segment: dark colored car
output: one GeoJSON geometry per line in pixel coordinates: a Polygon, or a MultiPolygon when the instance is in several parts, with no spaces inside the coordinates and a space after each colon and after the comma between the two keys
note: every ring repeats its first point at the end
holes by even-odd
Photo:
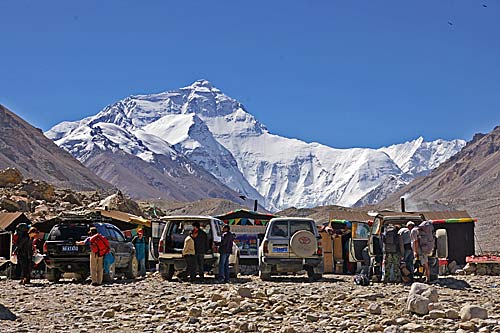
{"type": "Polygon", "coordinates": [[[125,238],[122,232],[114,225],[107,223],[93,223],[73,221],[58,223],[52,228],[44,245],[45,262],[47,266],[46,278],[52,282],[57,282],[61,277],[63,273],[74,273],[77,280],[82,281],[86,280],[90,273],[89,265],[90,261],[89,255],[90,247],[83,245],[76,245],[76,242],[86,239],[91,226],[96,227],[99,233],[108,239],[111,251],[115,258],[115,262],[109,267],[109,272],[104,274],[103,279],[109,282],[113,280],[116,273],[124,273],[127,278],[132,279],[136,277],[138,272],[138,264],[135,254],[135,248],[133,244],[125,238]]]}

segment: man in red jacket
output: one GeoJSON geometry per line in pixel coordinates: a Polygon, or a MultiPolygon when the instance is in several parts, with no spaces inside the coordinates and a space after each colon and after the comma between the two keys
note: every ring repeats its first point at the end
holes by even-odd
{"type": "Polygon", "coordinates": [[[103,276],[103,256],[109,252],[109,243],[107,239],[99,233],[95,227],[91,227],[89,231],[89,236],[83,241],[79,241],[75,243],[78,245],[90,245],[90,268],[92,284],[93,286],[97,286],[102,284],[103,276]]]}

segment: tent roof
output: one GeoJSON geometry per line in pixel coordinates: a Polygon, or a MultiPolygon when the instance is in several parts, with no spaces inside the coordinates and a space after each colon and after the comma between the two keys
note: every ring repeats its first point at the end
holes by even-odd
{"type": "Polygon", "coordinates": [[[22,221],[18,221],[19,224],[21,222],[30,223],[29,219],[21,212],[14,212],[12,213],[0,213],[0,229],[12,231],[15,227],[16,226],[12,226],[20,217],[22,221]]]}
{"type": "Polygon", "coordinates": [[[239,209],[220,215],[216,216],[216,218],[223,220],[238,218],[247,218],[263,220],[269,220],[278,216],[274,215],[265,213],[260,213],[258,212],[245,209],[239,209]]]}

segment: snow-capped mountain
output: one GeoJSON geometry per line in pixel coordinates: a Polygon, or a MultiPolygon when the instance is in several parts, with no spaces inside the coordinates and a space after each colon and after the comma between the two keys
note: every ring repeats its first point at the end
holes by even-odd
{"type": "MultiPolygon", "coordinates": [[[[376,200],[406,184],[416,175],[427,172],[453,154],[452,144],[445,141],[426,143],[420,138],[414,141],[379,149],[336,149],[317,143],[308,143],[295,139],[285,138],[271,133],[237,101],[225,95],[208,81],[200,79],[189,86],[176,90],[156,94],[132,96],[107,107],[95,116],[75,122],[62,122],[45,134],[85,164],[100,152],[121,151],[136,157],[151,165],[157,164],[159,155],[175,161],[184,158],[207,171],[235,191],[249,198],[256,199],[267,208],[306,207],[331,204],[350,206],[361,200],[371,203],[372,198],[376,200]],[[389,189],[381,191],[382,184],[392,184],[389,189]]],[[[190,163],[185,161],[184,167],[190,163]]]]}
{"type": "Polygon", "coordinates": [[[456,139],[451,141],[447,141],[440,139],[430,142],[425,142],[422,136],[412,141],[381,148],[379,150],[388,154],[400,168],[404,172],[412,176],[422,176],[427,174],[461,150],[466,144],[465,140],[456,139]]]}

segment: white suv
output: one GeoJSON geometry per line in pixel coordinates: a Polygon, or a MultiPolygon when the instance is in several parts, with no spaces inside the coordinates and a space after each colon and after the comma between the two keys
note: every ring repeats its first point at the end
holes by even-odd
{"type": "Polygon", "coordinates": [[[324,268],[321,242],[321,238],[314,220],[306,218],[281,217],[283,218],[274,218],[267,224],[263,242],[259,248],[259,275],[262,280],[269,280],[272,274],[295,273],[305,270],[310,280],[316,280],[322,278],[324,268]]]}
{"type": "MultiPolygon", "coordinates": [[[[166,217],[162,217],[161,221],[165,223],[158,247],[159,253],[159,268],[162,279],[171,280],[175,273],[186,269],[185,259],[182,256],[182,249],[184,244],[184,240],[193,228],[192,223],[199,222],[202,228],[207,234],[209,241],[209,249],[204,257],[205,267],[211,269],[216,276],[218,272],[219,255],[217,252],[217,246],[221,241],[223,221],[209,216],[170,216],[166,217]]],[[[229,259],[231,277],[237,277],[239,270],[239,250],[236,244],[233,243],[233,252],[229,259]]]]}

